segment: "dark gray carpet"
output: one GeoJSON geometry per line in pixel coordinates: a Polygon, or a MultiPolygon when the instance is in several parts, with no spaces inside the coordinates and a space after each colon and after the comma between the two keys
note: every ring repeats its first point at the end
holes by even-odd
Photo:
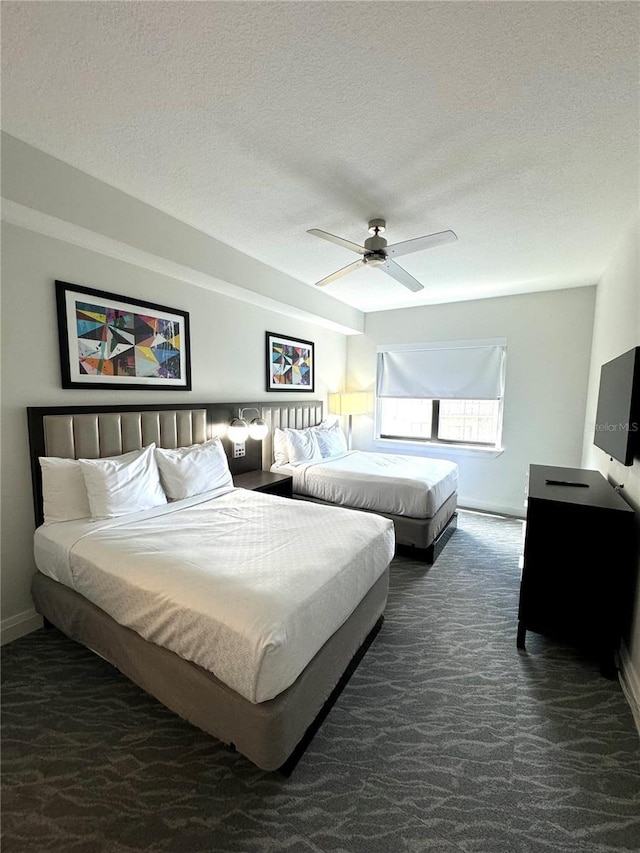
{"type": "Polygon", "coordinates": [[[461,513],[459,527],[431,570],[404,557],[395,560],[387,615],[382,630],[290,778],[264,773],[173,715],[118,674],[111,666],[54,631],[37,631],[3,649],[3,853],[164,851],[168,853],[385,852],[474,853],[605,853],[640,850],[640,755],[637,732],[618,683],[601,678],[595,661],[529,633],[527,655],[516,652],[516,620],[522,528],[520,522],[461,513]]]}

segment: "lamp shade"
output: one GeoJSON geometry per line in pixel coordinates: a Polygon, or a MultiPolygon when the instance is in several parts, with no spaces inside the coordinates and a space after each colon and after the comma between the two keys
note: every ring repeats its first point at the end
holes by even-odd
{"type": "Polygon", "coordinates": [[[264,419],[260,418],[254,418],[249,425],[249,436],[255,440],[261,440],[265,438],[269,431],[268,425],[264,419]]]}
{"type": "Polygon", "coordinates": [[[229,425],[227,432],[229,438],[232,442],[240,444],[246,441],[249,435],[249,427],[244,419],[234,418],[229,425]]]}
{"type": "Polygon", "coordinates": [[[332,413],[340,415],[351,415],[366,414],[369,410],[369,393],[362,391],[355,392],[344,392],[329,395],[329,408],[332,413]]]}

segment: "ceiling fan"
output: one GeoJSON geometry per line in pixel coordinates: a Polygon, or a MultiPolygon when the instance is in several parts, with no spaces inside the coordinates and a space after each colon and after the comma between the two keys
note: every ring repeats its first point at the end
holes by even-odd
{"type": "Polygon", "coordinates": [[[306,232],[353,251],[361,255],[360,259],[316,282],[316,286],[325,286],[365,265],[378,267],[413,292],[423,289],[423,285],[396,263],[393,258],[458,240],[457,235],[451,230],[440,232],[387,246],[387,240],[380,235],[386,230],[386,222],[382,219],[373,219],[369,222],[368,229],[372,236],[366,239],[363,246],[318,229],[311,229],[306,232]]]}

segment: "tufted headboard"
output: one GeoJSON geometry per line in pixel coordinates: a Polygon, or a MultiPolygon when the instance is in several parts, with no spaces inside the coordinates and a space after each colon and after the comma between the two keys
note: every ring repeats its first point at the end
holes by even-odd
{"type": "Polygon", "coordinates": [[[323,402],[316,400],[300,402],[286,402],[272,405],[262,404],[261,408],[262,416],[269,426],[269,434],[262,442],[262,466],[263,470],[269,470],[274,461],[273,452],[273,434],[275,428],[289,428],[300,429],[319,424],[323,418],[323,402]]]}
{"type": "Polygon", "coordinates": [[[246,456],[233,459],[232,446],[226,435],[226,428],[232,418],[237,416],[239,407],[249,405],[244,403],[217,403],[213,404],[159,404],[144,406],[31,407],[27,409],[35,517],[37,525],[43,521],[41,472],[38,456],[56,456],[66,458],[101,458],[135,450],[154,442],[160,447],[172,448],[204,442],[217,434],[221,439],[228,457],[231,473],[236,474],[262,467],[260,442],[248,439],[246,443],[246,456]]]}

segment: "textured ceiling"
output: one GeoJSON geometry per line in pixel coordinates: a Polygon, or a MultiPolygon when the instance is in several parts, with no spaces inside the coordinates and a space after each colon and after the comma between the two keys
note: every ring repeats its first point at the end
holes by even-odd
{"type": "Polygon", "coordinates": [[[302,2],[2,2],[3,126],[7,132],[293,276],[308,285],[356,259],[352,253],[306,234],[308,228],[320,228],[362,244],[369,217],[386,217],[390,243],[452,228],[459,241],[399,259],[426,287],[416,295],[375,269],[362,269],[326,288],[334,297],[364,311],[597,282],[638,206],[639,62],[640,5],[634,2],[302,2]]]}

